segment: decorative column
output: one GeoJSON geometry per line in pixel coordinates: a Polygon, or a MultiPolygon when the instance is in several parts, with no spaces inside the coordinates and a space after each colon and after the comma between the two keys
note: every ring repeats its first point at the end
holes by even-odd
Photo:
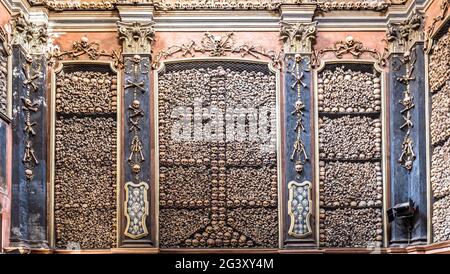
{"type": "Polygon", "coordinates": [[[47,41],[47,32],[45,23],[38,25],[29,21],[22,12],[13,16],[12,23],[12,68],[13,74],[12,81],[13,103],[12,120],[13,129],[12,188],[11,227],[11,246],[27,248],[47,248],[47,211],[46,186],[47,182],[46,167],[47,152],[46,85],[46,58],[44,54],[47,41]]]}
{"type": "Polygon", "coordinates": [[[425,97],[425,77],[423,25],[423,16],[415,11],[407,20],[399,23],[392,23],[388,25],[387,39],[390,49],[389,62],[389,120],[390,156],[390,165],[391,207],[397,204],[408,202],[410,198],[416,206],[416,211],[412,220],[406,219],[396,219],[391,225],[391,235],[390,244],[394,246],[418,244],[427,244],[427,206],[426,151],[425,97]]]}
{"type": "Polygon", "coordinates": [[[149,76],[151,65],[151,45],[154,40],[155,33],[153,29],[153,22],[142,23],[138,22],[118,22],[119,37],[123,44],[124,80],[124,122],[123,134],[124,138],[123,145],[124,157],[123,166],[125,181],[121,194],[124,201],[121,238],[120,247],[150,247],[154,245],[153,234],[151,230],[153,224],[150,217],[151,192],[150,188],[151,170],[151,150],[150,145],[152,141],[150,130],[151,119],[150,104],[150,80],[149,76]]]}
{"type": "Polygon", "coordinates": [[[316,22],[290,22],[282,21],[280,34],[283,41],[285,54],[284,91],[283,117],[284,121],[284,185],[283,189],[284,201],[284,213],[283,242],[286,247],[307,247],[315,246],[314,211],[314,202],[312,182],[313,174],[312,158],[313,154],[313,146],[311,146],[312,126],[312,103],[311,58],[312,44],[315,39],[316,31],[316,22]]]}

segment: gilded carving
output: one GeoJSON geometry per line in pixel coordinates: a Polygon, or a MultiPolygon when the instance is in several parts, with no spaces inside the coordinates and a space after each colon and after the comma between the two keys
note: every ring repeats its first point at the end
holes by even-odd
{"type": "Polygon", "coordinates": [[[122,42],[123,46],[123,53],[144,54],[151,54],[151,44],[154,42],[155,32],[153,28],[154,22],[146,23],[132,22],[134,23],[117,22],[118,28],[119,38],[122,42]]]}
{"type": "Polygon", "coordinates": [[[414,11],[409,18],[399,23],[390,23],[387,28],[386,39],[390,46],[390,52],[397,52],[408,51],[413,44],[417,41],[423,39],[423,23],[424,19],[422,14],[421,14],[416,11],[414,11]]]}
{"type": "Polygon", "coordinates": [[[301,238],[305,237],[312,234],[311,222],[312,200],[311,196],[312,186],[310,182],[306,181],[302,183],[298,183],[292,180],[288,185],[289,196],[288,205],[288,213],[290,217],[290,226],[288,232],[289,235],[294,237],[301,238]]]}
{"type": "Polygon", "coordinates": [[[316,28],[317,22],[305,23],[298,22],[296,23],[291,23],[282,21],[281,24],[280,34],[281,38],[280,39],[286,44],[285,51],[286,52],[307,53],[311,52],[312,46],[315,40],[316,32],[316,28]]]}
{"type": "Polygon", "coordinates": [[[12,16],[11,24],[12,32],[12,44],[22,46],[25,51],[29,54],[43,54],[47,45],[48,37],[47,31],[47,27],[45,24],[39,25],[29,21],[29,19],[25,17],[24,13],[20,12],[12,16]]]}
{"type": "Polygon", "coordinates": [[[165,50],[160,51],[156,56],[155,60],[152,66],[155,69],[159,67],[161,61],[174,54],[181,53],[181,56],[185,57],[189,55],[193,57],[199,52],[203,54],[206,52],[212,57],[227,56],[227,53],[234,54],[238,54],[242,57],[249,55],[255,58],[265,57],[269,59],[274,67],[280,67],[281,63],[281,53],[273,50],[268,50],[258,45],[247,44],[235,45],[233,38],[232,40],[233,33],[228,33],[224,36],[220,35],[214,35],[208,32],[206,32],[200,42],[197,42],[193,40],[186,44],[171,46],[165,50]]]}

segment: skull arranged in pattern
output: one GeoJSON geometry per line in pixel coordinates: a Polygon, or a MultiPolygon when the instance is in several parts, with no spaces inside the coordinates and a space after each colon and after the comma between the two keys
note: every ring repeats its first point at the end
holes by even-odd
{"type": "Polygon", "coordinates": [[[381,163],[382,143],[381,96],[381,80],[378,72],[369,64],[328,64],[318,76],[318,104],[319,118],[318,122],[319,144],[319,204],[320,210],[319,235],[320,245],[328,247],[366,247],[372,245],[381,246],[383,235],[382,218],[383,184],[381,163]]]}
{"type": "MultiPolygon", "coordinates": [[[[63,71],[73,69],[70,65],[57,74],[55,138],[55,175],[54,190],[55,212],[54,210],[56,247],[61,248],[68,248],[75,243],[84,249],[101,249],[112,248],[116,246],[116,223],[117,159],[117,123],[114,103],[116,99],[116,76],[110,73],[87,71],[63,71]]],[[[100,64],[98,69],[105,70],[100,64]]]]}
{"type": "Polygon", "coordinates": [[[158,84],[160,174],[159,178],[160,196],[160,246],[167,248],[245,248],[252,247],[269,248],[278,246],[277,163],[275,145],[276,121],[276,77],[265,65],[235,62],[192,62],[167,64],[165,70],[159,75],[158,84]]]}

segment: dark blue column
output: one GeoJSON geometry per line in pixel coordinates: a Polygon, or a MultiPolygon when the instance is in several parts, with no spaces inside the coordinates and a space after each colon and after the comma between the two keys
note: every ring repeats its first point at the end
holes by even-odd
{"type": "Polygon", "coordinates": [[[389,80],[389,118],[390,176],[391,206],[406,202],[410,199],[414,201],[417,211],[412,222],[412,231],[409,231],[409,226],[407,222],[401,219],[395,220],[391,225],[391,232],[390,245],[397,246],[411,244],[426,244],[427,238],[427,198],[426,175],[426,135],[425,112],[425,84],[424,80],[425,74],[423,42],[418,42],[412,48],[408,59],[402,54],[391,54],[389,61],[390,67],[389,80]],[[412,126],[409,130],[414,156],[411,169],[405,168],[404,164],[407,157],[405,156],[401,162],[400,158],[405,148],[404,142],[408,127],[401,128],[405,121],[405,106],[400,102],[406,97],[404,93],[408,88],[413,99],[414,107],[410,109],[412,126]]]}
{"type": "Polygon", "coordinates": [[[13,134],[12,181],[11,234],[11,246],[27,246],[33,248],[48,248],[47,235],[47,211],[46,186],[47,182],[46,165],[47,158],[46,81],[46,58],[42,55],[27,55],[20,45],[14,45],[13,50],[13,78],[12,82],[13,94],[13,111],[12,124],[13,134]]]}
{"type": "Polygon", "coordinates": [[[283,231],[284,245],[287,247],[315,246],[315,240],[313,194],[313,147],[311,146],[313,109],[312,108],[312,82],[310,60],[310,54],[286,54],[286,67],[284,71],[284,87],[283,91],[284,103],[284,111],[282,115],[284,122],[284,153],[283,157],[284,169],[284,194],[285,199],[284,208],[284,226],[283,231]],[[298,203],[305,203],[302,210],[298,210],[294,209],[298,203]],[[305,218],[300,215],[305,212],[310,216],[305,218]],[[310,199],[312,203],[307,205],[306,201],[310,199]],[[297,194],[302,191],[304,194],[297,194]]]}
{"type": "MultiPolygon", "coordinates": [[[[151,146],[152,140],[150,132],[151,115],[150,106],[150,80],[149,76],[150,70],[150,56],[147,54],[125,54],[124,59],[125,68],[124,71],[124,94],[123,98],[124,132],[124,157],[123,167],[125,180],[125,184],[123,188],[124,200],[128,199],[125,190],[129,193],[135,189],[139,191],[139,195],[148,202],[148,211],[144,221],[138,229],[134,230],[127,226],[127,218],[123,218],[122,245],[124,247],[142,246],[148,247],[153,246],[153,238],[151,218],[151,192],[150,188],[151,168],[151,146]]],[[[140,210],[144,210],[144,205],[140,204],[140,210]]],[[[127,209],[126,207],[124,213],[127,214],[127,209]]]]}

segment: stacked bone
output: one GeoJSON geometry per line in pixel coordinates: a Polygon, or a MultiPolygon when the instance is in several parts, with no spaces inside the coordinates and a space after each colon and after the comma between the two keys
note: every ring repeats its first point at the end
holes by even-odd
{"type": "Polygon", "coordinates": [[[8,79],[7,73],[8,71],[7,62],[7,58],[6,54],[3,49],[2,51],[2,46],[0,43],[0,113],[7,115],[7,111],[8,91],[8,85],[7,87],[8,79]]]}
{"type": "Polygon", "coordinates": [[[79,71],[68,73],[62,72],[58,76],[56,83],[57,87],[56,92],[56,112],[73,113],[100,113],[117,112],[117,78],[106,73],[87,71],[79,71]]]}
{"type": "Polygon", "coordinates": [[[345,70],[345,67],[338,67],[333,71],[327,70],[322,73],[320,79],[318,79],[318,103],[320,112],[349,113],[366,113],[377,112],[381,110],[381,87],[380,78],[376,75],[359,71],[345,70]]]}
{"type": "Polygon", "coordinates": [[[430,91],[433,93],[438,92],[443,85],[450,79],[450,33],[448,33],[441,37],[432,48],[432,53],[430,57],[429,70],[429,75],[430,91]]]}
{"type": "Polygon", "coordinates": [[[249,122],[255,113],[247,110],[265,107],[269,109],[266,119],[266,126],[275,119],[275,111],[269,111],[275,107],[275,76],[261,72],[228,69],[218,66],[206,68],[169,70],[159,76],[159,127],[160,169],[160,224],[161,246],[172,247],[202,248],[276,247],[277,223],[277,179],[275,146],[269,151],[262,150],[257,140],[250,138],[249,122]],[[239,117],[243,122],[243,129],[237,127],[239,117]],[[264,227],[261,233],[256,233],[253,228],[264,227]],[[228,120],[236,121],[229,124],[228,120]],[[248,219],[248,213],[253,217],[248,219]]]}
{"type": "Polygon", "coordinates": [[[431,185],[433,192],[434,201],[432,219],[434,242],[450,240],[450,171],[450,137],[450,46],[450,35],[448,32],[438,40],[432,48],[429,67],[429,76],[430,90],[432,98],[431,106],[430,131],[432,148],[431,171],[431,185]]]}
{"type": "Polygon", "coordinates": [[[55,149],[55,216],[56,246],[63,249],[73,243],[79,243],[80,247],[88,249],[111,248],[116,246],[116,233],[117,229],[116,210],[117,142],[117,124],[115,118],[101,116],[105,114],[110,116],[116,111],[117,89],[117,83],[116,76],[105,73],[89,71],[78,71],[69,73],[62,71],[57,75],[56,98],[55,149]]]}
{"type": "Polygon", "coordinates": [[[330,162],[320,161],[319,166],[319,178],[320,182],[319,187],[319,192],[328,194],[320,196],[320,206],[329,207],[350,207],[354,208],[377,207],[382,207],[382,195],[383,191],[381,166],[379,162],[330,162]]]}
{"type": "Polygon", "coordinates": [[[381,244],[383,231],[382,210],[374,208],[352,209],[340,209],[330,210],[320,209],[320,234],[319,236],[321,244],[328,247],[360,247],[377,246],[381,244]]]}
{"type": "Polygon", "coordinates": [[[164,207],[179,208],[201,208],[204,206],[209,206],[211,191],[211,180],[206,171],[206,167],[186,167],[175,166],[172,168],[165,168],[160,170],[159,179],[160,177],[160,206],[164,207]]]}
{"type": "Polygon", "coordinates": [[[79,243],[82,248],[90,249],[101,248],[110,248],[115,246],[116,232],[116,132],[116,122],[111,118],[100,118],[69,118],[56,121],[55,138],[55,159],[55,210],[56,246],[60,248],[66,248],[69,243],[79,243]]]}
{"type": "Polygon", "coordinates": [[[432,100],[430,126],[431,139],[432,145],[438,145],[438,144],[446,141],[450,135],[450,84],[446,84],[439,92],[432,94],[432,100]]]}
{"type": "Polygon", "coordinates": [[[381,80],[377,74],[359,71],[346,66],[326,68],[318,77],[319,131],[319,193],[320,221],[319,225],[320,239],[320,245],[328,247],[357,247],[373,245],[381,245],[383,232],[382,227],[383,181],[382,177],[381,158],[382,125],[380,117],[381,111],[381,80]]]}
{"type": "Polygon", "coordinates": [[[348,116],[344,116],[337,118],[330,118],[325,116],[319,119],[319,153],[321,158],[344,160],[368,160],[381,157],[381,123],[380,119],[374,119],[369,117],[359,116],[354,117],[348,116]]]}

